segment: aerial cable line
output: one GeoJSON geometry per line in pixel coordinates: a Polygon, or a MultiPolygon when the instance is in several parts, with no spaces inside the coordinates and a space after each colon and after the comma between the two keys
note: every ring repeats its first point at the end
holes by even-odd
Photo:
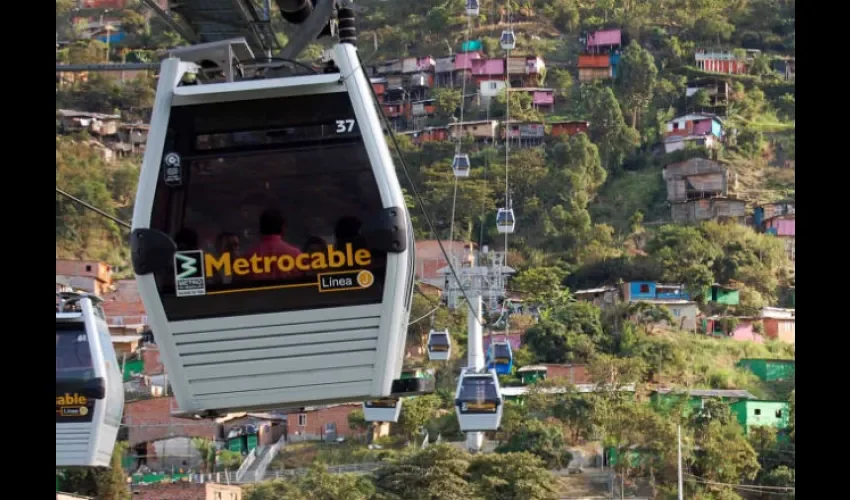
{"type": "MultiPolygon", "coordinates": [[[[462,78],[462,87],[459,122],[457,128],[459,132],[457,138],[455,156],[459,156],[461,153],[463,134],[463,128],[466,92],[467,73],[465,69],[462,78]]],[[[450,224],[450,233],[449,244],[453,245],[454,242],[453,237],[457,193],[459,176],[454,174],[454,191],[452,201],[452,206],[450,224]]],[[[471,15],[467,14],[467,27],[465,32],[465,36],[463,48],[468,48],[471,26],[471,15]]],[[[471,169],[471,165],[468,167],[471,169]]]]}
{"type": "Polygon", "coordinates": [[[128,229],[132,229],[132,225],[113,216],[100,209],[97,208],[77,198],[62,190],[57,187],[56,192],[61,195],[90,210],[128,229]]]}
{"type": "MultiPolygon", "coordinates": [[[[404,174],[407,180],[413,194],[431,231],[435,234],[438,245],[442,254],[447,261],[449,269],[453,277],[459,284],[461,283],[456,270],[441,240],[437,235],[433,221],[425,208],[425,204],[412,179],[404,156],[392,127],[384,113],[380,112],[379,114],[396,151],[398,157],[404,174]]],[[[460,289],[469,309],[475,313],[472,303],[465,289],[461,285],[460,289]]],[[[368,75],[358,52],[358,57],[360,69],[368,79],[368,75]]],[[[375,103],[379,101],[373,86],[369,85],[370,91],[375,103]]],[[[477,320],[482,326],[486,326],[478,314],[474,314],[477,320]]]]}

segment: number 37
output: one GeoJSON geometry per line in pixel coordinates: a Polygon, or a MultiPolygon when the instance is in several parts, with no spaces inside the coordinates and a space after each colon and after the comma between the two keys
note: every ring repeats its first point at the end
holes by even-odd
{"type": "Polygon", "coordinates": [[[336,120],[336,133],[343,133],[350,132],[353,130],[355,123],[355,119],[347,119],[343,120],[336,120]]]}

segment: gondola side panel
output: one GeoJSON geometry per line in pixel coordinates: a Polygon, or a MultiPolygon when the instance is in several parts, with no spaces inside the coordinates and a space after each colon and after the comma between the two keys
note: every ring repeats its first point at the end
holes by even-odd
{"type": "MultiPolygon", "coordinates": [[[[149,132],[139,180],[133,214],[132,226],[134,231],[150,228],[154,199],[160,174],[173,94],[183,76],[192,66],[175,58],[167,58],[162,62],[152,113],[149,132]]],[[[167,372],[171,375],[170,382],[179,407],[185,409],[192,408],[186,375],[178,355],[175,343],[170,333],[164,307],[160,299],[153,274],[136,275],[139,292],[155,339],[160,349],[161,360],[167,372]]]]}
{"type": "MultiPolygon", "coordinates": [[[[371,92],[371,85],[361,69],[356,47],[350,44],[338,44],[335,50],[335,61],[343,76],[352,104],[355,116],[360,123],[363,136],[385,206],[401,212],[396,219],[408,226],[410,219],[394,166],[371,92]]],[[[382,394],[389,392],[393,379],[401,375],[405,336],[410,313],[409,304],[413,288],[412,269],[407,252],[414,252],[412,247],[406,240],[407,247],[404,251],[387,254],[387,273],[396,279],[387,281],[383,303],[384,311],[380,327],[381,333],[377,355],[387,360],[383,367],[383,373],[376,374],[371,393],[382,394]]],[[[407,226],[405,239],[412,239],[412,227],[407,226]]]]}

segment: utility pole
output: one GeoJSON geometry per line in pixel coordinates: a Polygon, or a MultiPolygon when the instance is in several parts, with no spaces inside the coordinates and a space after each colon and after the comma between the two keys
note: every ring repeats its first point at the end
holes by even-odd
{"type": "MultiPolygon", "coordinates": [[[[468,369],[478,371],[482,370],[485,366],[485,361],[483,350],[482,305],[481,295],[478,286],[469,291],[471,301],[467,316],[468,338],[468,347],[467,351],[468,357],[467,365],[468,369]]],[[[483,444],[484,432],[467,432],[467,449],[471,452],[476,452],[480,450],[483,444]]]]}
{"type": "Polygon", "coordinates": [[[678,473],[678,500],[683,500],[683,482],[682,459],[681,429],[681,425],[677,425],[677,433],[678,447],[677,451],[678,473]]]}

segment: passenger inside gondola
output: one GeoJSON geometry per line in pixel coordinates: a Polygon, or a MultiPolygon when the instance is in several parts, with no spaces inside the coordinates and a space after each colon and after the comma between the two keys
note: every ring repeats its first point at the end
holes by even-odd
{"type": "Polygon", "coordinates": [[[94,377],[94,372],[89,345],[85,331],[81,329],[63,330],[57,329],[56,338],[56,377],[64,379],[87,379],[94,377]]]}
{"type": "MultiPolygon", "coordinates": [[[[285,241],[286,220],[277,209],[267,209],[260,215],[259,228],[261,239],[246,255],[260,257],[288,255],[295,258],[301,253],[300,249],[285,241]]],[[[274,280],[295,277],[303,274],[298,271],[281,272],[277,267],[271,267],[270,272],[254,273],[253,278],[257,280],[274,280]]]]}

